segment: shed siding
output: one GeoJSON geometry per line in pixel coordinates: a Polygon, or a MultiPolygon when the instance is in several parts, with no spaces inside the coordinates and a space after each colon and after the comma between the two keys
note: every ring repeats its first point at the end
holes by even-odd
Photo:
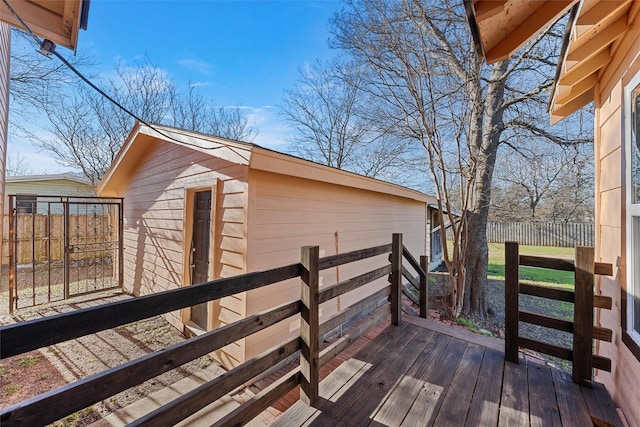
{"type": "MultiPolygon", "coordinates": [[[[624,101],[624,87],[640,68],[640,59],[634,58],[629,53],[640,52],[640,37],[634,43],[634,49],[618,51],[618,56],[627,55],[614,76],[600,84],[601,91],[596,104],[596,139],[595,150],[596,172],[596,260],[611,263],[619,268],[613,277],[600,277],[597,290],[602,294],[612,297],[614,302],[612,311],[599,310],[596,320],[598,324],[614,331],[612,343],[601,342],[597,343],[597,352],[612,359],[612,372],[597,371],[597,379],[605,384],[617,404],[622,407],[626,416],[632,425],[640,425],[640,390],[636,387],[640,382],[640,363],[622,341],[621,316],[621,281],[626,277],[625,264],[625,210],[616,208],[624,205],[625,195],[623,185],[624,167],[624,151],[622,145],[624,138],[624,129],[622,105],[624,101]]],[[[636,20],[636,25],[640,25],[640,21],[636,20]]]]}
{"type": "MultiPolygon", "coordinates": [[[[321,257],[383,244],[390,243],[392,234],[398,232],[404,233],[404,243],[416,257],[426,253],[426,203],[404,198],[319,181],[315,181],[251,169],[250,173],[248,267],[251,272],[299,262],[302,245],[319,245],[321,257]]],[[[298,279],[249,292],[247,303],[247,314],[253,314],[285,302],[299,298],[300,287],[298,279]]],[[[245,357],[249,359],[296,332],[299,327],[299,318],[276,326],[246,339],[247,352],[245,357]]],[[[321,272],[321,287],[330,285],[381,266],[386,260],[385,255],[357,265],[347,265],[321,272]]],[[[333,314],[360,299],[355,294],[345,294],[339,301],[333,300],[324,304],[321,310],[321,322],[333,314]]],[[[360,295],[372,292],[388,285],[387,279],[383,278],[359,291],[360,295]]]]}
{"type": "MultiPolygon", "coordinates": [[[[138,295],[178,288],[188,283],[189,279],[185,258],[188,254],[188,245],[185,241],[186,228],[190,227],[191,219],[187,217],[186,197],[189,191],[211,189],[215,187],[216,193],[212,195],[214,218],[211,225],[214,231],[210,245],[213,255],[212,279],[232,276],[246,271],[246,240],[244,208],[247,188],[245,167],[171,143],[156,141],[149,148],[129,177],[127,185],[119,196],[124,196],[124,245],[125,249],[124,284],[126,290],[138,295]]],[[[210,307],[219,321],[213,327],[232,322],[244,316],[244,295],[224,299],[210,307]]],[[[188,318],[177,311],[167,315],[168,320],[179,329],[188,318]]],[[[244,350],[241,342],[227,348],[226,356],[235,360],[244,350]]]]}
{"type": "MultiPolygon", "coordinates": [[[[4,213],[5,185],[6,155],[8,136],[9,89],[10,57],[10,28],[8,24],[0,21],[0,213],[4,213]]],[[[0,214],[0,242],[2,242],[3,234],[3,217],[5,216],[0,214]]],[[[2,259],[2,245],[0,245],[0,259],[2,259]]]]}

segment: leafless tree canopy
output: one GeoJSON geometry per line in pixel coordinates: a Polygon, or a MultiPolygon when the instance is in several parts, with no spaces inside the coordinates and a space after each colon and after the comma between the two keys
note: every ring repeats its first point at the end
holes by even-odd
{"type": "Polygon", "coordinates": [[[456,0],[380,0],[362,1],[350,0],[333,21],[334,45],[347,53],[358,65],[363,77],[361,90],[370,96],[376,109],[374,117],[383,122],[398,124],[391,129],[402,138],[408,138],[423,146],[429,159],[430,175],[446,216],[441,216],[441,227],[451,223],[453,234],[453,248],[450,252],[443,240],[444,256],[450,275],[451,295],[450,315],[457,316],[463,311],[484,315],[486,311],[485,293],[488,258],[486,230],[496,159],[500,145],[517,146],[520,137],[544,138],[559,144],[573,144],[590,141],[589,137],[572,134],[572,124],[565,124],[565,128],[549,129],[546,111],[546,105],[555,70],[553,66],[559,52],[561,37],[553,28],[527,45],[511,58],[488,66],[476,55],[461,2],[456,0]],[[455,218],[453,214],[457,208],[462,212],[461,218],[455,218]]]}

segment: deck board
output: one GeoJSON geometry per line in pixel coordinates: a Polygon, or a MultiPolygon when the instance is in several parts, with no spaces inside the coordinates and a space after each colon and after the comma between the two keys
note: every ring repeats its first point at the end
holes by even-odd
{"type": "Polygon", "coordinates": [[[494,340],[484,347],[481,339],[456,332],[449,334],[442,328],[428,330],[417,322],[396,327],[390,326],[324,379],[320,385],[320,399],[311,407],[299,401],[273,422],[274,426],[315,426],[338,425],[361,426],[486,426],[576,426],[591,425],[591,415],[614,426],[622,425],[608,392],[601,384],[595,384],[593,389],[584,388],[572,383],[566,374],[541,364],[520,359],[519,364],[504,361],[504,354],[494,340]]]}

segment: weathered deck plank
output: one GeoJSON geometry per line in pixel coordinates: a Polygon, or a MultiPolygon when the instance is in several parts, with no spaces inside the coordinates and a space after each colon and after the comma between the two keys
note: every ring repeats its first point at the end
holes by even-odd
{"type": "Polygon", "coordinates": [[[486,349],[484,355],[478,378],[465,424],[465,426],[471,427],[480,426],[495,426],[498,422],[503,375],[504,363],[504,354],[491,349],[486,349]]]}
{"type": "Polygon", "coordinates": [[[532,427],[544,427],[548,426],[553,427],[562,425],[554,388],[553,380],[550,368],[540,364],[528,363],[527,368],[529,389],[530,421],[532,427]]]}
{"type": "Polygon", "coordinates": [[[450,340],[450,337],[440,334],[436,334],[427,347],[418,361],[412,365],[405,375],[400,381],[398,385],[392,392],[387,400],[380,409],[374,418],[375,425],[395,425],[403,421],[398,419],[400,413],[403,416],[408,413],[413,403],[423,386],[424,382],[421,378],[424,378],[431,374],[436,365],[436,361],[441,357],[450,340]]]}
{"type": "Polygon", "coordinates": [[[504,362],[504,353],[495,349],[496,345],[486,347],[459,333],[442,334],[438,329],[428,331],[408,321],[401,326],[390,326],[332,373],[320,384],[320,400],[312,408],[299,402],[272,424],[276,426],[315,426],[338,425],[382,427],[391,426],[456,426],[460,425],[475,426],[574,426],[591,425],[591,416],[615,426],[622,425],[608,392],[601,384],[594,383],[594,389],[584,388],[573,383],[567,375],[555,369],[521,359],[519,364],[504,362]]]}

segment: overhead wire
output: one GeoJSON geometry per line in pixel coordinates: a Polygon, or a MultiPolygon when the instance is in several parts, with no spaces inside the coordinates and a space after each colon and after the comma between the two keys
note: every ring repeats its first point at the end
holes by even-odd
{"type": "MultiPolygon", "coordinates": [[[[166,138],[180,144],[206,150],[216,150],[224,147],[224,145],[213,147],[203,147],[199,145],[180,140],[157,128],[154,124],[150,123],[128,109],[92,82],[77,69],[63,56],[55,50],[55,44],[50,53],[54,55],[79,78],[111,103],[136,120],[166,138]]],[[[38,46],[42,48],[43,42],[31,29],[27,24],[12,7],[7,0],[2,0],[9,10],[26,30],[38,46]]],[[[232,147],[226,146],[231,150],[242,158],[247,158],[239,153],[232,147]]],[[[205,138],[197,138],[203,140],[205,138]]]]}

